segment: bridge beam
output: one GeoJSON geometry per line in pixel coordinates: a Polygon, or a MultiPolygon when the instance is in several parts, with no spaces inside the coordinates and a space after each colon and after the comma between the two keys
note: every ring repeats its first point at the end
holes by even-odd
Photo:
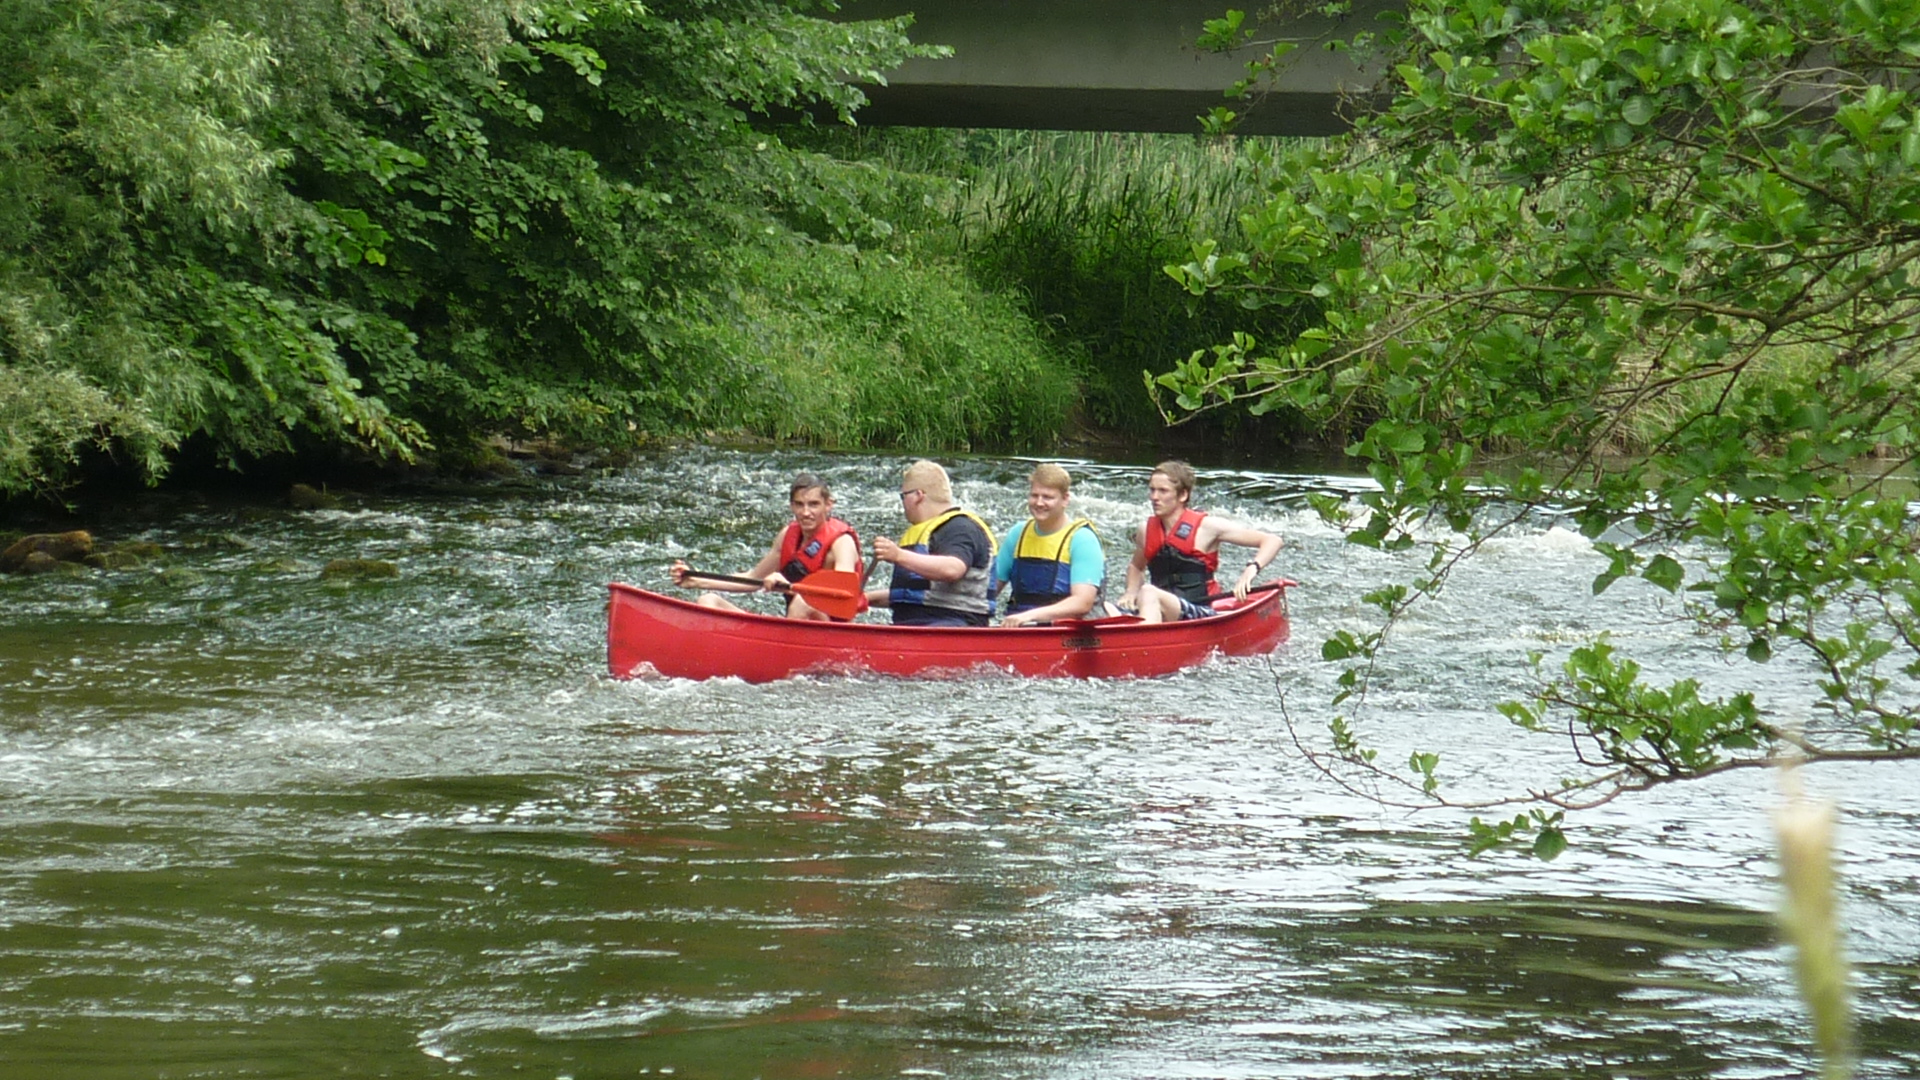
{"type": "MultiPolygon", "coordinates": [[[[1206,19],[1220,18],[1233,0],[865,0],[844,6],[841,17],[861,19],[912,13],[914,41],[952,46],[951,59],[910,61],[890,76],[888,86],[862,86],[871,103],[857,114],[862,125],[1186,132],[1199,131],[1197,116],[1227,102],[1222,92],[1244,73],[1245,56],[1204,55],[1192,47],[1206,19]]],[[[1262,34],[1301,42],[1279,86],[1239,129],[1246,134],[1323,135],[1343,131],[1342,94],[1363,90],[1373,80],[1346,55],[1318,47],[1326,38],[1347,36],[1395,5],[1391,0],[1359,0],[1355,14],[1338,21],[1316,14],[1261,26],[1262,34]]]]}

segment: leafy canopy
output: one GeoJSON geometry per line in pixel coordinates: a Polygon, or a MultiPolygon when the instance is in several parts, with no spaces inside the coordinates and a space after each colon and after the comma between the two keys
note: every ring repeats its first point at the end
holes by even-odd
{"type": "MultiPolygon", "coordinates": [[[[1239,338],[1193,356],[1153,384],[1173,416],[1228,404],[1289,409],[1360,433],[1350,448],[1380,486],[1360,516],[1323,504],[1360,545],[1429,552],[1424,576],[1369,596],[1384,618],[1379,633],[1335,635],[1323,655],[1346,665],[1336,706],[1355,710],[1396,616],[1443,587],[1449,570],[1490,536],[1544,510],[1569,516],[1609,559],[1595,591],[1631,574],[1679,595],[1700,630],[1749,663],[1809,662],[1803,699],[1710,696],[1692,679],[1656,687],[1605,639],[1574,649],[1532,697],[1502,710],[1521,727],[1570,732],[1582,771],[1561,789],[1520,796],[1546,807],[1475,829],[1484,844],[1539,827],[1541,855],[1558,852],[1560,812],[1661,783],[1759,764],[1788,749],[1811,759],[1920,757],[1913,735],[1920,661],[1920,561],[1907,478],[1920,433],[1920,296],[1912,278],[1920,247],[1920,3],[1812,0],[1410,0],[1403,27],[1362,41],[1386,102],[1342,138],[1297,152],[1236,250],[1206,244],[1169,273],[1195,293],[1223,289],[1257,305],[1313,297],[1324,322],[1289,340],[1239,338]],[[1510,512],[1486,513],[1490,492],[1510,512]]],[[[1341,715],[1316,759],[1343,777],[1356,769],[1397,780],[1414,803],[1442,802],[1437,755],[1416,754],[1404,772],[1375,762],[1355,716],[1341,715]]],[[[1236,19],[1209,32],[1223,48],[1247,35],[1236,19]]],[[[1275,60],[1253,64],[1250,90],[1275,60]]]]}
{"type": "Polygon", "coordinates": [[[57,486],[89,445],[110,450],[156,476],[190,438],[229,461],[325,446],[398,456],[499,431],[611,440],[639,427],[687,425],[705,405],[677,338],[727,272],[717,256],[741,237],[775,230],[782,208],[807,201],[822,186],[808,159],[748,122],[756,113],[817,107],[844,120],[863,100],[851,80],[877,80],[906,57],[930,52],[907,42],[904,19],[829,22],[830,4],[775,0],[459,0],[280,0],[11,0],[0,8],[0,495],[57,486]]]}

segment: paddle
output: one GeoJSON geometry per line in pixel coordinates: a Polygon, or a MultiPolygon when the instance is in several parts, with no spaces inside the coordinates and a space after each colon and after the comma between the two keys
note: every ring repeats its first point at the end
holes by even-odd
{"type": "MultiPolygon", "coordinates": [[[[1254,593],[1278,590],[1296,586],[1298,582],[1283,578],[1267,583],[1253,586],[1248,589],[1249,596],[1254,593]]],[[[1210,606],[1217,601],[1233,598],[1234,594],[1231,590],[1223,592],[1213,593],[1206,598],[1205,603],[1210,606]]]]}
{"type": "MultiPolygon", "coordinates": [[[[860,578],[851,572],[825,570],[811,574],[804,580],[782,586],[780,591],[790,591],[805,598],[812,607],[831,617],[850,620],[859,613],[860,578]]],[[[764,582],[752,578],[704,572],[688,569],[683,577],[758,587],[764,582]]]]}

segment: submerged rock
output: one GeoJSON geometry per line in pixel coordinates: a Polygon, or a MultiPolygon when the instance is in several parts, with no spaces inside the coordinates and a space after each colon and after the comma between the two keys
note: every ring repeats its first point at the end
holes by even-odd
{"type": "Polygon", "coordinates": [[[56,570],[64,564],[42,551],[29,551],[16,565],[10,565],[10,572],[26,575],[42,574],[56,570]]]}
{"type": "Polygon", "coordinates": [[[289,489],[288,501],[294,508],[306,510],[315,509],[338,509],[341,505],[341,500],[336,496],[303,483],[296,483],[289,489]]]}
{"type": "Polygon", "coordinates": [[[105,570],[137,569],[145,564],[145,560],[133,553],[119,548],[102,552],[95,552],[86,556],[83,561],[87,566],[105,570]]]}
{"type": "Polygon", "coordinates": [[[21,573],[44,572],[51,568],[46,562],[78,562],[93,552],[94,542],[91,534],[82,529],[56,534],[34,534],[23,537],[0,553],[0,572],[21,573]]]}
{"type": "Polygon", "coordinates": [[[264,574],[295,574],[304,572],[310,569],[310,564],[303,563],[292,559],[280,558],[255,563],[252,568],[255,573],[264,574]]]}
{"type": "Polygon", "coordinates": [[[395,578],[399,575],[397,565],[388,561],[368,559],[336,559],[328,562],[321,570],[321,578],[326,579],[352,579],[395,578]]]}

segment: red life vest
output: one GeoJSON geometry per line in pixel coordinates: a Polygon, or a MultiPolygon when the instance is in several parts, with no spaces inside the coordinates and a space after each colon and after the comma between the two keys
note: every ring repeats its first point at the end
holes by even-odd
{"type": "Polygon", "coordinates": [[[829,516],[811,537],[803,542],[799,522],[790,522],[782,536],[779,550],[780,572],[791,582],[798,582],[808,575],[826,568],[833,544],[843,535],[853,535],[856,549],[856,560],[852,572],[858,575],[862,569],[859,553],[860,542],[856,531],[843,520],[829,516]]]}
{"type": "MultiPolygon", "coordinates": [[[[856,552],[856,560],[852,572],[859,575],[863,568],[859,553],[860,541],[857,532],[843,520],[829,516],[808,540],[802,543],[802,532],[798,522],[791,522],[781,537],[779,555],[781,572],[789,582],[797,582],[811,574],[825,569],[834,543],[843,535],[853,535],[856,552]]],[[[863,594],[859,599],[859,611],[869,610],[863,594]]],[[[794,597],[789,595],[787,604],[790,609],[794,597]]]]}
{"type": "Polygon", "coordinates": [[[1146,525],[1143,555],[1151,583],[1198,604],[1205,604],[1215,585],[1214,576],[1218,569],[1219,557],[1217,551],[1204,553],[1197,550],[1196,541],[1205,512],[1186,508],[1180,515],[1171,531],[1166,529],[1157,515],[1150,517],[1146,525]]]}

